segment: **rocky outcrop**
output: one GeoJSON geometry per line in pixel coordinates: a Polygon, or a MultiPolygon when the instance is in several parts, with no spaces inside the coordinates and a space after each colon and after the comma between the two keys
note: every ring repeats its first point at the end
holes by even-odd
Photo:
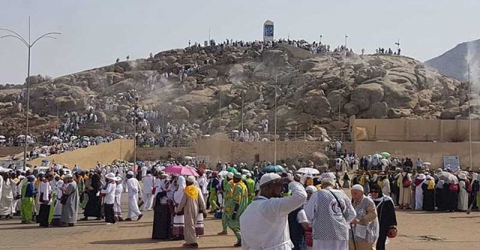
{"type": "MultiPolygon", "coordinates": [[[[102,125],[90,131],[105,129],[112,131],[130,127],[128,112],[135,104],[145,110],[158,111],[161,118],[150,121],[151,127],[169,122],[186,125],[189,138],[219,131],[239,130],[242,126],[251,131],[264,131],[261,122],[265,119],[269,121],[269,130],[273,131],[276,106],[278,131],[297,131],[314,130],[319,127],[329,130],[345,130],[348,126],[348,117],[355,115],[361,118],[398,118],[402,117],[436,119],[461,119],[468,116],[468,86],[430,70],[416,60],[407,57],[383,55],[349,56],[333,53],[326,55],[312,55],[307,51],[282,44],[275,48],[267,49],[225,46],[197,47],[160,52],[152,58],[126,61],[53,79],[42,76],[33,76],[29,78],[31,89],[31,112],[39,116],[38,122],[45,122],[45,127],[37,126],[43,130],[48,130],[48,125],[67,111],[84,112],[88,105],[94,107],[99,121],[102,125]]],[[[24,114],[18,112],[26,104],[20,99],[21,88],[0,89],[0,117],[3,123],[0,127],[0,134],[19,134],[23,127],[24,114]]]]}

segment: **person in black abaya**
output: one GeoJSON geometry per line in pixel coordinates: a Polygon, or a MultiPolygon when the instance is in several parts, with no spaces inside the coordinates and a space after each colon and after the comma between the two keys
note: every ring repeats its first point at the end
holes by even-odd
{"type": "Polygon", "coordinates": [[[153,224],[152,239],[168,240],[172,236],[170,227],[171,223],[171,214],[169,210],[169,207],[167,202],[166,191],[156,193],[158,194],[155,196],[154,211],[154,219],[153,224]]]}
{"type": "Polygon", "coordinates": [[[428,175],[426,179],[422,185],[423,195],[423,210],[428,211],[435,211],[435,182],[432,176],[428,175]]]}
{"type": "Polygon", "coordinates": [[[397,223],[395,209],[393,200],[389,196],[383,195],[381,187],[375,183],[370,188],[370,196],[374,202],[377,208],[377,213],[379,224],[379,237],[376,244],[376,250],[385,250],[385,243],[388,235],[393,236],[397,236],[397,223]]]}
{"type": "Polygon", "coordinates": [[[84,221],[88,220],[88,217],[96,217],[97,220],[101,220],[102,215],[101,210],[101,201],[100,194],[99,192],[102,187],[102,184],[100,180],[100,176],[98,174],[94,174],[91,178],[91,182],[90,186],[86,186],[86,190],[85,192],[88,196],[88,201],[85,207],[84,212],[84,218],[80,220],[84,221]]]}

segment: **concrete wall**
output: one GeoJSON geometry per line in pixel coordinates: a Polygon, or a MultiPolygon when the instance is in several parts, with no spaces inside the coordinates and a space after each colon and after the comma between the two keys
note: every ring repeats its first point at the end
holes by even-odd
{"type": "Polygon", "coordinates": [[[182,158],[186,156],[194,156],[196,155],[196,151],[194,147],[177,147],[169,148],[171,147],[167,148],[137,148],[137,158],[138,160],[147,161],[153,161],[161,159],[168,159],[169,157],[178,158],[178,157],[182,158]]]}
{"type": "MultiPolygon", "coordinates": [[[[97,161],[103,164],[109,164],[117,159],[130,159],[133,157],[134,145],[134,140],[119,139],[111,142],[79,149],[67,152],[57,155],[48,156],[46,159],[50,160],[52,162],[63,164],[68,164],[69,169],[76,165],[83,169],[88,169],[97,165],[97,161]]],[[[41,165],[41,161],[46,158],[38,158],[28,163],[34,166],[37,165],[41,165]]]]}
{"type": "MultiPolygon", "coordinates": [[[[460,157],[460,163],[463,169],[470,166],[469,147],[469,142],[453,143],[444,142],[446,143],[420,142],[384,142],[362,141],[355,142],[355,151],[359,156],[366,155],[370,155],[375,153],[388,152],[395,157],[408,157],[413,159],[420,158],[424,161],[432,162],[431,168],[443,167],[443,156],[448,155],[455,155],[460,157]]],[[[480,143],[476,142],[472,143],[473,161],[473,166],[475,170],[479,169],[480,155],[474,152],[480,152],[480,143]]]]}
{"type": "MultiPolygon", "coordinates": [[[[365,128],[367,132],[367,139],[353,138],[357,141],[361,140],[372,141],[386,140],[389,141],[426,141],[449,142],[454,142],[459,139],[463,139],[463,141],[468,141],[469,137],[469,120],[424,120],[402,119],[355,119],[353,122],[353,129],[360,128],[365,128]]],[[[480,141],[480,120],[472,120],[472,141],[480,141]]]]}
{"type": "MultiPolygon", "coordinates": [[[[258,154],[260,161],[268,161],[273,163],[275,158],[275,142],[232,142],[231,162],[245,162],[249,164],[253,164],[255,160],[255,155],[258,154]]],[[[295,141],[277,141],[277,164],[281,159],[295,158],[301,155],[307,156],[312,154],[314,152],[323,152],[327,144],[323,142],[295,141]]]]}

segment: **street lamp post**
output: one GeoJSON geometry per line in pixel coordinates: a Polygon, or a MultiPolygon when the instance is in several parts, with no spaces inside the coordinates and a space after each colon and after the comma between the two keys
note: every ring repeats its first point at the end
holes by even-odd
{"type": "Polygon", "coordinates": [[[31,31],[30,18],[29,16],[28,27],[28,41],[18,33],[12,30],[4,28],[0,28],[0,31],[5,31],[10,34],[2,36],[0,38],[14,38],[20,41],[27,47],[28,51],[28,64],[27,68],[26,91],[26,109],[25,114],[26,118],[25,140],[23,168],[25,171],[26,167],[26,158],[28,147],[29,122],[30,95],[30,86],[29,81],[30,81],[31,55],[31,50],[34,45],[41,39],[46,38],[57,39],[52,35],[59,35],[62,33],[56,32],[49,32],[42,35],[37,38],[31,43],[31,31]]]}
{"type": "Polygon", "coordinates": [[[468,79],[467,83],[468,83],[468,109],[469,129],[469,159],[470,165],[469,163],[470,171],[473,171],[473,161],[472,142],[472,128],[471,109],[471,94],[472,96],[471,89],[470,70],[470,66],[468,63],[467,67],[468,79]]]}

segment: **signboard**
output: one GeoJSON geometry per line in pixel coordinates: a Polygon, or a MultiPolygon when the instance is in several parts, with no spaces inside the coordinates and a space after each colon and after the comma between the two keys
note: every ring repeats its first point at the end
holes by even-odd
{"type": "Polygon", "coordinates": [[[268,20],[264,23],[263,30],[264,42],[273,41],[274,39],[274,23],[272,21],[268,20]]]}
{"type": "Polygon", "coordinates": [[[460,166],[460,161],[459,156],[444,156],[443,159],[444,167],[445,169],[448,165],[452,171],[456,171],[459,170],[460,166]]]}

